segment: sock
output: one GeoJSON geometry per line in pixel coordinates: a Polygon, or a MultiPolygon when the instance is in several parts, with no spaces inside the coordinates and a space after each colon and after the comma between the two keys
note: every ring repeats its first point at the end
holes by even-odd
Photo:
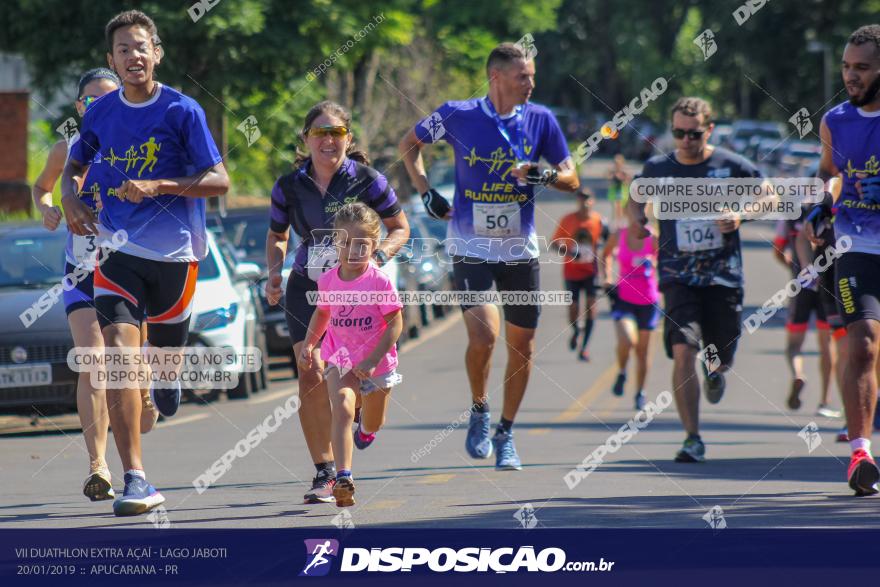
{"type": "Polygon", "coordinates": [[[870,439],[864,438],[857,438],[850,441],[850,445],[853,452],[860,449],[864,450],[867,454],[871,455],[871,443],[870,439]]]}
{"type": "Polygon", "coordinates": [[[315,465],[318,475],[324,473],[328,476],[332,476],[335,475],[335,464],[332,462],[324,462],[320,463],[316,463],[315,465]]]}
{"type": "Polygon", "coordinates": [[[336,475],[336,479],[338,480],[343,477],[351,477],[351,471],[349,470],[339,470],[336,475]]]}
{"type": "Polygon", "coordinates": [[[472,411],[478,413],[485,413],[489,412],[489,406],[488,402],[484,402],[480,403],[474,402],[472,406],[472,411]]]}
{"type": "Polygon", "coordinates": [[[375,434],[375,432],[369,432],[364,429],[362,423],[360,423],[359,422],[357,431],[363,440],[367,439],[371,436],[375,434]]]}
{"type": "Polygon", "coordinates": [[[581,350],[586,349],[590,338],[594,323],[594,320],[590,319],[586,319],[583,335],[583,338],[581,346],[581,350]]]}
{"type": "Polygon", "coordinates": [[[688,434],[687,439],[688,440],[701,440],[701,436],[698,434],[688,434]]]}
{"type": "Polygon", "coordinates": [[[145,472],[142,470],[136,469],[126,470],[125,474],[134,477],[138,477],[144,480],[146,480],[145,472]]]}
{"type": "Polygon", "coordinates": [[[508,420],[503,417],[502,416],[496,430],[496,434],[502,434],[509,433],[513,425],[513,421],[508,420]]]}

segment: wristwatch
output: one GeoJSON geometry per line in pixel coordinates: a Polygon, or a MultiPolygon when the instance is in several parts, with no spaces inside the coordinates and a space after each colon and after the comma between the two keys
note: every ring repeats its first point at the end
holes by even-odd
{"type": "Polygon", "coordinates": [[[384,266],[388,262],[389,258],[387,254],[383,251],[378,249],[374,252],[373,256],[376,260],[379,267],[384,266]]]}

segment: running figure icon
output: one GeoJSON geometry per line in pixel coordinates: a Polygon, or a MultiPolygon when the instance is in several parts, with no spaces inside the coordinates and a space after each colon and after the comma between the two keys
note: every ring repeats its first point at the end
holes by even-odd
{"type": "MultiPolygon", "coordinates": [[[[301,577],[309,575],[309,571],[323,565],[330,563],[330,559],[326,555],[336,556],[338,546],[335,545],[336,541],[328,539],[323,542],[316,542],[310,554],[312,558],[307,564],[301,573],[301,577]]],[[[321,569],[320,575],[325,575],[329,569],[329,567],[325,569],[321,569]]],[[[307,543],[314,541],[307,541],[307,543]]]]}

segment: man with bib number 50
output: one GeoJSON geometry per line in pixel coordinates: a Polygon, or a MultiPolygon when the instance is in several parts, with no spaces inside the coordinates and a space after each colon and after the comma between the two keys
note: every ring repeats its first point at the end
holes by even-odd
{"type": "MultiPolygon", "coordinates": [[[[725,389],[724,372],[731,368],[741,328],[743,272],[738,220],[679,220],[660,220],[658,268],[660,289],[665,299],[664,343],[667,355],[674,361],[673,380],[677,409],[687,437],[674,459],[678,462],[704,462],[706,449],[699,435],[699,387],[694,363],[703,348],[701,358],[705,377],[703,387],[707,400],[714,404],[720,401],[725,389]]],[[[707,144],[713,129],[711,106],[702,98],[687,97],[678,99],[672,109],[672,132],[676,148],[672,153],[653,157],[646,162],[640,178],[741,178],[760,177],[760,172],[750,161],[725,149],[707,144]]],[[[642,226],[642,239],[648,235],[644,205],[629,198],[632,215],[642,226]]]]}
{"type": "MultiPolygon", "coordinates": [[[[575,192],[580,184],[558,121],[546,107],[528,102],[534,85],[535,63],[521,46],[506,42],[492,50],[487,60],[488,96],[474,99],[447,102],[405,134],[399,146],[406,168],[430,215],[449,220],[446,249],[453,260],[453,277],[457,291],[484,292],[496,285],[499,292],[539,292],[538,242],[535,230],[535,194],[550,186],[560,191],[575,192]],[[455,193],[452,205],[429,186],[421,153],[424,145],[445,139],[455,152],[455,193]],[[551,166],[542,171],[537,164],[543,158],[551,166]]],[[[466,443],[467,452],[474,458],[489,458],[495,451],[497,470],[521,470],[511,428],[527,386],[540,305],[504,303],[505,342],[509,350],[504,383],[504,404],[496,436],[490,440],[490,417],[486,388],[493,348],[500,331],[499,313],[493,304],[462,306],[469,341],[465,361],[473,401],[466,443]]]]}

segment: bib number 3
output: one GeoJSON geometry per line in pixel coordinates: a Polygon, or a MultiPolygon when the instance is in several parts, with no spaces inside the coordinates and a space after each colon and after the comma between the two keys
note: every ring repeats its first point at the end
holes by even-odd
{"type": "Polygon", "coordinates": [[[96,263],[96,252],[98,247],[97,236],[93,235],[73,235],[72,247],[73,251],[73,256],[77,266],[93,267],[96,263]]]}

